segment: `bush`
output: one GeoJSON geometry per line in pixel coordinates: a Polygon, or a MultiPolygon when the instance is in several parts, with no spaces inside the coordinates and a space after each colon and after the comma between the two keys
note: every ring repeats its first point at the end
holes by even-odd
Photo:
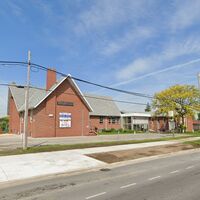
{"type": "Polygon", "coordinates": [[[9,121],[8,117],[2,117],[4,118],[0,118],[0,127],[4,133],[7,132],[8,132],[8,127],[9,121]]]}

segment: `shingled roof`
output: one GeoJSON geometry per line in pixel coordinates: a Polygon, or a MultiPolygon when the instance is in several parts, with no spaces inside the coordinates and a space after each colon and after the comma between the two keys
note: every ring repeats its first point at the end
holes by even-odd
{"type": "MultiPolygon", "coordinates": [[[[33,88],[30,87],[29,94],[29,109],[33,109],[35,108],[49,96],[58,86],[68,78],[68,79],[74,88],[77,93],[78,93],[80,97],[89,109],[91,112],[92,110],[92,108],[89,103],[80,90],[74,80],[69,77],[63,77],[59,80],[61,81],[56,82],[47,92],[45,89],[33,88]]],[[[24,111],[25,93],[25,91],[26,87],[17,87],[16,85],[13,85],[9,86],[9,95],[12,95],[17,108],[18,112],[24,111]]],[[[8,99],[9,101],[9,98],[8,99]]]]}
{"type": "MultiPolygon", "coordinates": [[[[15,85],[13,85],[9,87],[12,96],[13,96],[18,112],[20,112],[24,110],[25,96],[25,88],[18,87],[15,85]]],[[[37,103],[38,103],[42,100],[41,99],[45,97],[47,93],[45,90],[42,90],[34,88],[30,88],[29,93],[29,109],[33,109],[37,103]]]]}
{"type": "MultiPolygon", "coordinates": [[[[90,115],[101,116],[120,116],[120,112],[117,106],[113,100],[112,97],[107,96],[103,96],[88,94],[83,94],[78,87],[73,79],[69,78],[69,80],[82,99],[86,104],[91,112],[90,111],[90,115]]],[[[67,77],[62,77],[61,80],[56,83],[47,91],[44,89],[34,88],[30,88],[29,93],[29,109],[33,109],[35,108],[42,102],[60,85],[67,77]]],[[[18,112],[20,112],[24,111],[25,93],[25,88],[21,87],[17,87],[16,85],[11,85],[9,88],[9,95],[12,95],[14,99],[18,112]]]]}
{"type": "Polygon", "coordinates": [[[101,96],[89,94],[84,93],[85,97],[91,106],[93,110],[93,112],[90,112],[90,115],[97,116],[119,116],[121,115],[120,111],[115,103],[112,98],[113,97],[107,96],[101,96]]]}

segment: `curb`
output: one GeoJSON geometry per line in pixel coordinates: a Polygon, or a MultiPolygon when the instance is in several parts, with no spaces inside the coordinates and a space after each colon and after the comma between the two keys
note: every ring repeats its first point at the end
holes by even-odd
{"type": "Polygon", "coordinates": [[[162,154],[154,156],[145,157],[132,160],[123,161],[110,164],[106,163],[104,165],[97,167],[86,169],[70,172],[65,172],[52,174],[46,175],[42,175],[29,178],[20,179],[16,180],[1,182],[0,185],[0,189],[6,188],[8,187],[17,186],[31,183],[39,181],[37,180],[43,181],[58,177],[69,176],[73,176],[85,173],[94,172],[96,172],[102,169],[102,168],[106,168],[111,169],[128,165],[139,163],[147,162],[153,160],[159,159],[160,158],[164,158],[176,156],[181,155],[198,152],[199,153],[200,152],[200,148],[195,148],[197,149],[183,150],[181,151],[164,154],[162,154]]]}
{"type": "Polygon", "coordinates": [[[112,163],[110,164],[106,164],[110,166],[110,168],[114,168],[124,166],[126,165],[140,163],[145,162],[158,159],[161,158],[173,157],[174,156],[182,155],[191,153],[200,152],[200,148],[197,148],[193,149],[185,150],[174,152],[163,154],[153,156],[149,156],[145,157],[132,160],[123,161],[119,162],[112,163]]]}

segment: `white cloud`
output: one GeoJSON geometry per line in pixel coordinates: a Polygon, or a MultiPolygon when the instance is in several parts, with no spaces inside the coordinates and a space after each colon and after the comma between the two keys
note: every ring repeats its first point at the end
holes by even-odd
{"type": "MultiPolygon", "coordinates": [[[[171,66],[165,67],[162,69],[151,72],[134,78],[132,79],[128,79],[130,80],[120,82],[116,84],[113,84],[112,87],[123,86],[121,85],[126,85],[133,82],[137,80],[140,80],[148,77],[157,75],[165,72],[169,72],[169,71],[185,67],[189,67],[191,66],[192,68],[193,64],[200,63],[200,58],[196,58],[198,59],[191,60],[187,62],[171,66]]],[[[191,78],[192,76],[194,79],[194,76],[192,75],[188,76],[191,78]]],[[[188,75],[183,76],[185,77],[188,75]]]]}
{"type": "MultiPolygon", "coordinates": [[[[57,19],[56,20],[60,17],[58,12],[57,14],[56,11],[53,7],[51,3],[43,1],[34,1],[34,4],[33,4],[36,8],[40,9],[47,20],[51,20],[52,21],[53,19],[57,19]]],[[[63,5],[62,6],[63,8],[63,5]]]]}
{"type": "Polygon", "coordinates": [[[121,80],[127,79],[131,79],[129,78],[134,77],[139,74],[142,74],[149,71],[151,69],[152,69],[155,64],[158,64],[158,58],[157,60],[155,56],[150,56],[152,57],[143,58],[139,58],[135,60],[126,66],[122,69],[119,70],[116,75],[117,77],[117,79],[123,79],[121,80]]]}
{"type": "Polygon", "coordinates": [[[180,29],[184,29],[189,27],[200,21],[200,9],[199,11],[200,5],[200,1],[198,0],[180,0],[175,2],[175,13],[173,14],[169,23],[170,26],[173,31],[180,29]]]}
{"type": "Polygon", "coordinates": [[[130,30],[127,32],[122,36],[121,36],[117,39],[113,41],[109,42],[105,46],[102,51],[103,54],[106,55],[111,55],[117,53],[131,45],[133,46],[133,45],[143,41],[151,37],[155,34],[155,31],[152,29],[154,28],[146,27],[137,27],[130,30]]]}
{"type": "Polygon", "coordinates": [[[24,13],[22,6],[21,8],[20,4],[13,1],[7,1],[8,6],[10,11],[17,17],[18,17],[22,20],[25,20],[21,18],[24,16],[23,15],[23,11],[24,13]]]}
{"type": "MultiPolygon", "coordinates": [[[[126,66],[119,70],[116,74],[116,78],[120,80],[126,80],[125,82],[130,83],[132,79],[133,80],[137,79],[137,76],[142,76],[142,78],[146,74],[155,70],[160,70],[161,65],[162,63],[166,63],[175,59],[182,56],[195,55],[199,55],[200,51],[200,39],[199,39],[195,37],[191,37],[186,40],[174,41],[173,39],[172,41],[168,43],[168,42],[163,46],[163,50],[159,53],[155,54],[153,54],[145,58],[139,58],[135,60],[126,66]]],[[[116,84],[120,86],[120,83],[116,84]]],[[[122,82],[124,85],[124,81],[122,82]]],[[[162,69],[164,70],[163,66],[162,69]]]]}
{"type": "Polygon", "coordinates": [[[124,23],[122,22],[132,21],[132,22],[137,19],[144,18],[146,14],[145,11],[147,11],[149,7],[152,3],[146,0],[135,1],[129,0],[124,1],[122,0],[102,0],[100,1],[93,1],[92,7],[91,5],[89,9],[88,9],[80,14],[79,18],[79,22],[77,26],[75,28],[78,33],[93,29],[98,29],[107,27],[111,28],[113,25],[124,23]]]}
{"type": "Polygon", "coordinates": [[[179,56],[186,55],[195,54],[199,54],[200,52],[200,40],[198,36],[193,36],[177,41],[175,41],[173,40],[166,44],[164,48],[163,53],[166,58],[166,60],[175,58],[179,56]]]}

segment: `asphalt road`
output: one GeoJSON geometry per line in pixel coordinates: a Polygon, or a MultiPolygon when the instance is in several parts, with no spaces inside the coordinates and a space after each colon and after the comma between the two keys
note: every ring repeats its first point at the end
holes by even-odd
{"type": "MultiPolygon", "coordinates": [[[[153,139],[167,137],[172,137],[172,134],[169,134],[147,133],[145,134],[130,134],[110,135],[89,136],[64,137],[44,138],[29,138],[28,141],[29,146],[39,145],[58,144],[72,144],[89,143],[96,142],[117,141],[134,140],[153,139]]],[[[22,136],[18,135],[0,135],[0,150],[3,149],[8,149],[20,147],[22,146],[22,136]]],[[[179,137],[181,135],[179,134],[175,134],[175,137],[179,137]]],[[[185,134],[181,134],[182,137],[185,134]]]]}
{"type": "Polygon", "coordinates": [[[90,199],[95,200],[169,200],[200,200],[200,152],[191,152],[173,156],[151,160],[133,164],[128,164],[124,166],[110,168],[110,170],[101,170],[70,176],[64,175],[44,180],[35,180],[32,182],[5,187],[1,184],[0,189],[0,200],[58,200],[86,200],[90,199]]]}

